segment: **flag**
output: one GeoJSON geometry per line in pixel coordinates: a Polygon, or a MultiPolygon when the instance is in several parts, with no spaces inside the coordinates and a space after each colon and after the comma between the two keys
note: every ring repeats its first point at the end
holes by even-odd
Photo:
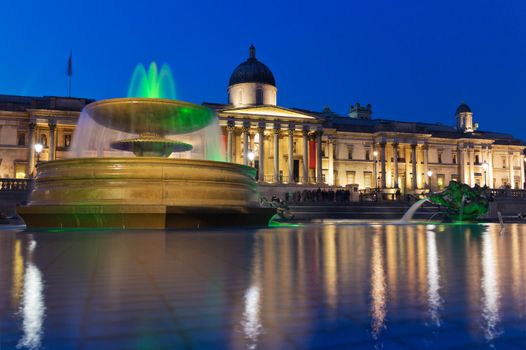
{"type": "Polygon", "coordinates": [[[309,153],[308,151],[309,159],[309,169],[316,169],[316,141],[309,141],[309,153]]]}
{"type": "Polygon", "coordinates": [[[72,68],[73,70],[72,63],[72,51],[70,51],[69,60],[68,58],[67,73],[66,71],[67,76],[71,77],[72,75],[72,68]]]}

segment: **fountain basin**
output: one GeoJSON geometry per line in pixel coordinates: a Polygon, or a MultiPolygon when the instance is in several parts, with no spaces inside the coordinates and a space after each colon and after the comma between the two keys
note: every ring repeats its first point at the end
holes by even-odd
{"type": "Polygon", "coordinates": [[[91,118],[101,125],[117,130],[125,132],[130,132],[139,134],[149,132],[154,132],[163,135],[171,135],[188,133],[199,130],[210,124],[215,117],[212,111],[206,107],[183,101],[158,98],[137,98],[118,98],[102,100],[91,103],[84,108],[91,118]]]}
{"type": "Polygon", "coordinates": [[[255,168],[231,163],[201,160],[148,157],[126,158],[113,158],[81,158],[57,160],[39,164],[37,168],[37,175],[30,201],[26,207],[20,207],[18,212],[29,227],[91,227],[182,228],[234,225],[265,225],[276,210],[265,208],[260,208],[256,193],[255,168]]]}

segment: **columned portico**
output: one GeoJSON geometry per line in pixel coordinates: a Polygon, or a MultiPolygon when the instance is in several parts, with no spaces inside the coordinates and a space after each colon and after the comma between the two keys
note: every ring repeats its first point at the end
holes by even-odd
{"type": "Polygon", "coordinates": [[[295,127],[292,123],[287,130],[288,134],[288,182],[291,184],[295,182],[294,179],[294,162],[293,155],[294,157],[293,141],[293,137],[295,129],[295,127]]]}
{"type": "Polygon", "coordinates": [[[308,126],[304,126],[302,131],[303,151],[303,179],[302,183],[307,185],[310,181],[309,180],[309,166],[308,161],[309,163],[309,158],[308,151],[309,153],[308,140],[309,128],[308,126]]]}
{"type": "Polygon", "coordinates": [[[264,153],[265,145],[264,141],[265,139],[265,123],[259,123],[258,125],[259,145],[258,166],[258,179],[260,182],[264,182],[265,178],[263,177],[265,176],[264,169],[265,151],[264,153]]]}
{"type": "Polygon", "coordinates": [[[274,126],[273,133],[274,131],[274,182],[279,183],[280,181],[279,161],[280,159],[279,148],[279,144],[280,130],[281,126],[279,123],[275,123],[274,126]]]}

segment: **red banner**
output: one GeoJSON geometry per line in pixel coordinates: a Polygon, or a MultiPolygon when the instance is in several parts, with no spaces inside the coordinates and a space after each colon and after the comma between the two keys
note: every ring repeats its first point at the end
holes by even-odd
{"type": "Polygon", "coordinates": [[[316,169],[316,142],[314,141],[309,141],[309,169],[316,169]]]}

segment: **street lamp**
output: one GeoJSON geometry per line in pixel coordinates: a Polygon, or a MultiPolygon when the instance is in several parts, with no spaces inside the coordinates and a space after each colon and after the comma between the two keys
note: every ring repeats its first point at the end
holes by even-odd
{"type": "Polygon", "coordinates": [[[251,164],[252,166],[252,162],[253,162],[255,158],[255,154],[251,151],[249,151],[247,155],[247,157],[251,164]]]}
{"type": "Polygon", "coordinates": [[[432,190],[432,176],[433,172],[430,170],[427,171],[427,172],[429,187],[429,192],[433,191],[432,190]]]}
{"type": "Polygon", "coordinates": [[[41,153],[43,149],[43,145],[40,143],[38,143],[34,145],[34,149],[37,155],[37,165],[39,162],[40,153],[41,153]]]}
{"type": "Polygon", "coordinates": [[[483,164],[482,165],[484,172],[485,186],[487,186],[487,175],[488,163],[484,160],[483,164]]]}

